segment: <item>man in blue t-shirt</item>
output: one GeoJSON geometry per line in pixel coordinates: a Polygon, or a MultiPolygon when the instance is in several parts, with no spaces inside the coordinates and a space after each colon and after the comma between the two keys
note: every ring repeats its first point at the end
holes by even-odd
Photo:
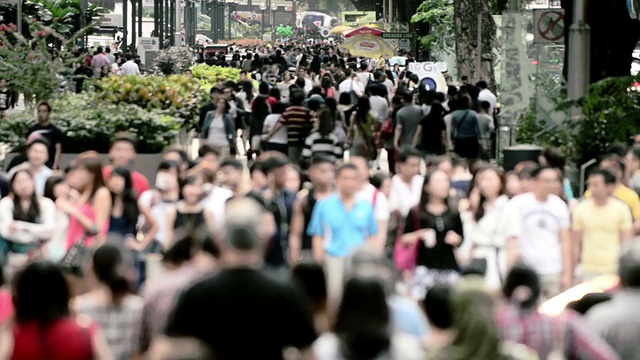
{"type": "Polygon", "coordinates": [[[329,301],[339,301],[342,287],[345,261],[355,250],[374,238],[378,231],[372,204],[366,201],[357,199],[355,195],[358,189],[358,168],[352,164],[343,164],[336,172],[336,185],[339,192],[317,203],[314,209],[307,232],[312,238],[312,247],[314,259],[320,263],[324,263],[327,274],[327,283],[329,301]]]}

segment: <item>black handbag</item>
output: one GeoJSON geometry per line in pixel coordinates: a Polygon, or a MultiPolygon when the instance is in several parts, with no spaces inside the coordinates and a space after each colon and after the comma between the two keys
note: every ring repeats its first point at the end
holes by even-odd
{"type": "Polygon", "coordinates": [[[92,233],[86,232],[79,241],[76,242],[67,252],[62,259],[58,262],[58,266],[61,271],[66,274],[70,274],[81,278],[84,274],[84,269],[85,259],[87,252],[86,242],[89,237],[93,235],[92,233]]]}

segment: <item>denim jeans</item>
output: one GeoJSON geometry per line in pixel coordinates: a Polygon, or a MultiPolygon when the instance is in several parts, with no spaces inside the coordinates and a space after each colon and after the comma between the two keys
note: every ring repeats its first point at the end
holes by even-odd
{"type": "Polygon", "coordinates": [[[27,254],[34,250],[38,248],[38,244],[26,244],[13,242],[4,238],[0,237],[0,264],[6,265],[8,257],[10,252],[18,254],[27,254]]]}

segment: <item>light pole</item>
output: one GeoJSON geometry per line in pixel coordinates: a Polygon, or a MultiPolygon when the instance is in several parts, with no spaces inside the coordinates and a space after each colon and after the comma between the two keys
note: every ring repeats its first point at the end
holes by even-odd
{"type": "Polygon", "coordinates": [[[262,40],[264,39],[265,27],[265,11],[267,8],[264,2],[261,2],[259,7],[261,11],[261,34],[262,40]]]}
{"type": "Polygon", "coordinates": [[[233,18],[232,12],[235,8],[236,4],[234,0],[230,0],[227,2],[228,8],[228,39],[230,40],[232,37],[231,30],[231,26],[233,18]]]}
{"type": "Polygon", "coordinates": [[[181,15],[181,0],[175,0],[175,17],[174,22],[175,20],[174,31],[174,46],[177,47],[182,47],[182,34],[180,26],[181,20],[180,13],[181,15]]]}
{"type": "Polygon", "coordinates": [[[275,29],[275,23],[276,25],[275,18],[275,14],[278,7],[278,6],[275,2],[271,1],[271,8],[272,12],[271,21],[271,29],[272,35],[271,39],[274,43],[275,41],[275,36],[276,38],[275,29]]]}

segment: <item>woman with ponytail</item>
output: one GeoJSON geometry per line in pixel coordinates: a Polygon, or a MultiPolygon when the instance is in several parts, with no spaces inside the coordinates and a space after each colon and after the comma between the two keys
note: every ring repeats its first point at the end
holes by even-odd
{"type": "Polygon", "coordinates": [[[128,252],[123,252],[121,248],[111,243],[107,243],[97,248],[93,256],[92,263],[92,270],[97,283],[93,290],[75,299],[74,308],[77,312],[88,316],[98,323],[105,333],[109,345],[116,359],[130,359],[135,356],[138,348],[139,335],[143,304],[142,298],[131,293],[135,272],[133,268],[133,260],[127,257],[128,252]]]}

